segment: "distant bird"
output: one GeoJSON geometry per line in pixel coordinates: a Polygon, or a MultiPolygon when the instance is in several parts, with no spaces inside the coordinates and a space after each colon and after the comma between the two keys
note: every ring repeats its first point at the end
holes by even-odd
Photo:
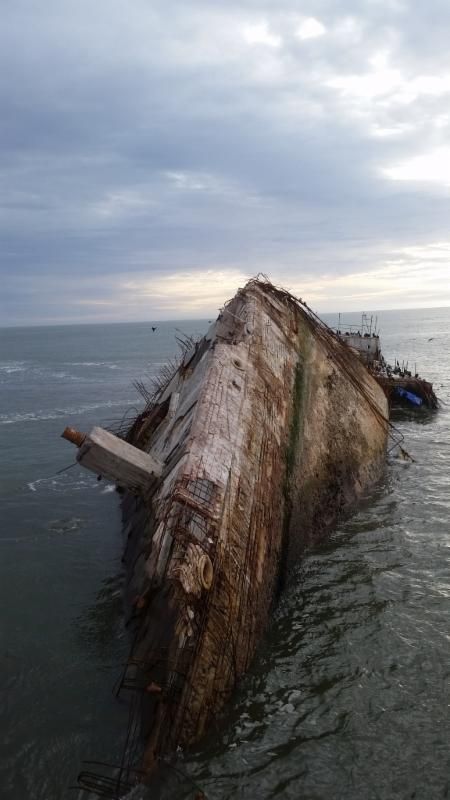
{"type": "Polygon", "coordinates": [[[152,330],[154,333],[157,329],[157,328],[156,326],[152,326],[152,330]]]}
{"type": "Polygon", "coordinates": [[[427,340],[430,341],[431,341],[435,338],[433,337],[432,337],[427,340]]]}

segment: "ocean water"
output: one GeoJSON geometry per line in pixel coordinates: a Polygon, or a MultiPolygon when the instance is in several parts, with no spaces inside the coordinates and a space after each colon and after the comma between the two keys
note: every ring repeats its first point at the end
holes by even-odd
{"type": "MultiPolygon", "coordinates": [[[[433,383],[442,403],[439,413],[402,413],[394,419],[415,462],[389,459],[384,481],[326,541],[308,552],[289,583],[253,665],[211,734],[190,753],[180,754],[175,768],[166,769],[160,787],[131,793],[135,798],[192,798],[200,786],[209,800],[291,798],[306,800],[397,800],[450,797],[450,634],[450,309],[378,313],[383,351],[387,360],[407,360],[433,383]]],[[[129,648],[122,601],[121,540],[118,499],[113,487],[74,466],[74,448],[59,437],[66,424],[86,431],[94,424],[115,424],[143,404],[132,382],[137,379],[149,380],[177,350],[175,335],[203,333],[207,322],[160,323],[154,333],[148,323],[0,329],[0,574],[1,612],[0,797],[4,800],[56,800],[81,796],[72,787],[85,760],[120,763],[128,718],[127,702],[115,699],[113,688],[129,648]]],[[[360,321],[358,316],[346,315],[347,323],[360,321]]]]}

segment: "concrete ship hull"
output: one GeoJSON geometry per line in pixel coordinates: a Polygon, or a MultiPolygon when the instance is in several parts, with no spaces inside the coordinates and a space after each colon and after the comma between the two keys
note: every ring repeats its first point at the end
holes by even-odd
{"type": "Polygon", "coordinates": [[[238,678],[248,669],[264,631],[283,576],[305,546],[323,534],[357,499],[380,479],[384,466],[388,429],[386,396],[357,358],[299,300],[265,282],[251,281],[225,308],[204,339],[186,353],[180,367],[129,431],[128,441],[162,464],[161,475],[147,492],[126,493],[123,500],[123,517],[127,542],[124,559],[127,571],[127,593],[133,609],[134,643],[122,685],[140,693],[139,711],[145,748],[142,769],[150,773],[158,759],[197,740],[226,701],[238,678]]]}

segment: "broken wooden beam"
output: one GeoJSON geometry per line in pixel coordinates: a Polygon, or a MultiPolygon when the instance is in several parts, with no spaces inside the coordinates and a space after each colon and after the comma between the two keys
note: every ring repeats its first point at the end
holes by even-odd
{"type": "Polygon", "coordinates": [[[66,428],[61,436],[78,446],[77,460],[82,466],[130,490],[144,492],[151,488],[162,473],[163,463],[157,459],[128,443],[102,428],[95,426],[88,436],[72,428],[66,428]]]}

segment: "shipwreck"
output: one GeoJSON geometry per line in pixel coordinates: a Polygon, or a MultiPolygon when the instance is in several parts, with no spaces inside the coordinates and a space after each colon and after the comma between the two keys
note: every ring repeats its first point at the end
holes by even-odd
{"type": "Polygon", "coordinates": [[[335,333],[361,360],[386,394],[390,408],[398,405],[435,410],[439,407],[439,402],[433,390],[433,385],[419,375],[415,366],[414,372],[408,369],[408,362],[400,364],[396,359],[394,367],[386,361],[381,351],[380,338],[377,328],[377,320],[363,313],[360,325],[350,325],[341,330],[340,320],[335,333]]]}
{"type": "Polygon", "coordinates": [[[78,463],[116,482],[122,494],[123,527],[126,541],[124,555],[133,646],[117,690],[131,692],[130,713],[136,731],[139,719],[141,755],[138,765],[124,760],[115,778],[102,778],[85,772],[80,775],[80,786],[116,797],[138,780],[146,780],[160,760],[198,740],[225,703],[237,681],[249,667],[269,621],[271,610],[287,573],[307,545],[324,535],[380,478],[385,467],[388,438],[395,435],[389,420],[388,398],[384,388],[353,349],[319,319],[304,302],[264,280],[253,279],[235,295],[200,341],[186,345],[179,364],[148,400],[145,408],[122,438],[97,427],[87,436],[67,428],[63,435],[78,446],[78,463]]]}

